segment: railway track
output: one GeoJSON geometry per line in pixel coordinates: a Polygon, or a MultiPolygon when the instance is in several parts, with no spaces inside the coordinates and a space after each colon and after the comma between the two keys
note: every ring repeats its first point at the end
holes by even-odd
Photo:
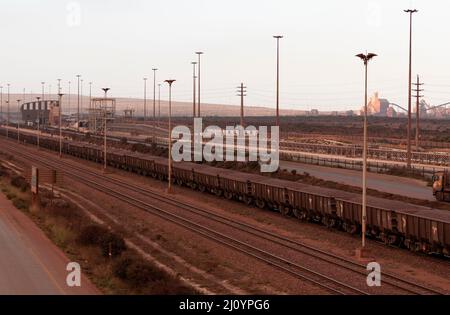
{"type": "MultiPolygon", "coordinates": [[[[333,293],[342,294],[367,294],[367,292],[334,279],[281,257],[272,254],[262,249],[241,241],[208,228],[142,201],[104,186],[99,187],[99,180],[149,196],[154,199],[169,205],[180,208],[195,214],[234,228],[244,232],[294,251],[317,259],[333,268],[338,267],[359,276],[364,280],[367,275],[366,266],[296,241],[278,235],[248,224],[234,221],[226,217],[180,201],[168,196],[162,196],[155,192],[121,180],[93,172],[86,167],[81,167],[64,161],[52,162],[38,158],[32,155],[13,149],[15,153],[37,161],[42,164],[54,168],[57,164],[60,170],[67,173],[67,169],[71,169],[70,177],[75,177],[89,186],[137,207],[148,212],[151,212],[196,233],[246,254],[299,278],[317,285],[333,293]],[[95,178],[89,180],[84,176],[78,174],[88,173],[95,178]]],[[[424,286],[383,271],[383,285],[388,285],[397,291],[409,294],[444,294],[443,292],[424,286]]]]}
{"type": "MultiPolygon", "coordinates": [[[[299,279],[307,281],[332,293],[343,295],[354,294],[360,294],[367,295],[367,293],[357,288],[305,267],[250,244],[216,231],[205,226],[170,212],[164,209],[130,196],[125,193],[117,191],[105,185],[98,181],[86,178],[86,174],[82,175],[76,172],[68,172],[65,164],[56,162],[50,163],[40,159],[35,159],[39,164],[58,169],[66,173],[70,174],[71,178],[81,182],[89,187],[106,194],[135,207],[155,215],[182,227],[190,231],[201,235],[206,238],[231,248],[241,253],[254,258],[289,274],[299,279]]],[[[28,158],[34,157],[12,149],[15,154],[28,158]]],[[[133,190],[131,187],[127,189],[133,190]]],[[[90,175],[94,174],[92,171],[90,175]]]]}

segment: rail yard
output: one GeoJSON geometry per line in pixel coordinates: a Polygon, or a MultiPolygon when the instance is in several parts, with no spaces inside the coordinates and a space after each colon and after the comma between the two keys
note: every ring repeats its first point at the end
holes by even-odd
{"type": "MultiPolygon", "coordinates": [[[[241,219],[232,218],[229,213],[222,213],[175,198],[132,182],[121,173],[120,180],[114,170],[111,174],[100,172],[94,164],[85,165],[73,159],[88,161],[92,163],[103,163],[102,147],[87,143],[63,140],[62,149],[65,158],[61,160],[54,152],[59,150],[59,139],[42,134],[40,138],[40,154],[36,156],[37,134],[25,133],[19,134],[20,147],[12,148],[17,138],[17,132],[10,129],[8,135],[10,139],[1,144],[10,147],[2,152],[24,163],[23,173],[33,165],[62,172],[65,177],[89,189],[118,200],[125,205],[124,209],[131,207],[170,223],[196,236],[214,243],[248,259],[258,261],[265,268],[269,267],[283,274],[283,278],[302,280],[304,292],[343,294],[448,294],[446,284],[441,287],[403,278],[395,270],[384,274],[386,285],[381,289],[367,289],[364,281],[366,273],[362,264],[350,256],[343,255],[284,236],[284,232],[275,232],[241,219]]],[[[279,213],[281,219],[292,214],[296,224],[307,224],[319,229],[318,223],[338,233],[347,232],[350,240],[360,233],[360,197],[347,192],[316,187],[260,176],[239,174],[235,171],[225,171],[212,167],[186,163],[174,163],[172,182],[182,190],[193,190],[226,200],[235,204],[241,201],[247,212],[260,212],[265,208],[269,215],[279,213]]],[[[446,256],[449,250],[450,211],[434,209],[399,202],[370,198],[368,202],[369,207],[368,220],[369,234],[377,249],[383,243],[391,250],[392,246],[408,249],[419,259],[432,259],[441,268],[447,268],[446,256]],[[420,253],[433,253],[434,257],[423,257],[420,253]]],[[[141,177],[161,181],[167,181],[167,160],[124,150],[116,149],[107,153],[107,168],[134,173],[141,177]]],[[[256,286],[248,292],[291,292],[288,286],[262,290],[256,286]]],[[[220,292],[236,293],[237,282],[227,287],[214,288],[220,292]]],[[[199,279],[197,285],[204,285],[205,279],[199,279]]],[[[1,129],[2,136],[6,136],[6,129],[1,129]]],[[[294,292],[300,288],[294,285],[294,292]]]]}
{"type": "Polygon", "coordinates": [[[0,64],[0,303],[18,310],[24,306],[59,314],[92,312],[125,314],[137,312],[181,314],[226,313],[284,314],[308,312],[383,314],[397,307],[405,314],[423,307],[427,312],[448,309],[450,292],[450,96],[448,25],[449,4],[426,1],[281,1],[199,1],[195,0],[151,1],[64,1],[14,2],[5,0],[2,6],[3,43],[0,64]]]}

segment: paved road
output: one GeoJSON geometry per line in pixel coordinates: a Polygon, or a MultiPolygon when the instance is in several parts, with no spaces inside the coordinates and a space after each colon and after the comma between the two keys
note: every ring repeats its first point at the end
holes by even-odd
{"type": "Polygon", "coordinates": [[[0,192],[0,295],[36,295],[99,294],[98,290],[83,276],[81,280],[81,287],[71,288],[66,285],[66,278],[68,273],[66,269],[69,260],[45,235],[29,218],[14,207],[4,195],[0,192]]]}
{"type": "MultiPolygon", "coordinates": [[[[408,178],[372,173],[368,173],[368,187],[376,190],[426,200],[435,200],[431,187],[427,187],[426,183],[422,181],[408,178]]],[[[320,166],[284,161],[280,161],[280,167],[290,171],[294,169],[301,173],[306,172],[315,177],[354,186],[362,187],[362,171],[357,171],[320,166]]]]}

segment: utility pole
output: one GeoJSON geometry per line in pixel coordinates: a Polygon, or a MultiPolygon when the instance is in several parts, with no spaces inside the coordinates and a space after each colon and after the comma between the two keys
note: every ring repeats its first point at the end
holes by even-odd
{"type": "Polygon", "coordinates": [[[196,77],[196,66],[197,62],[191,62],[191,63],[193,66],[193,118],[197,117],[196,116],[196,77]]]}
{"type": "Polygon", "coordinates": [[[279,40],[283,38],[283,36],[279,35],[275,35],[277,36],[273,36],[277,41],[277,54],[276,81],[276,126],[277,126],[281,125],[279,123],[279,40]]]}
{"type": "Polygon", "coordinates": [[[77,91],[77,130],[79,133],[80,121],[80,79],[81,75],[77,75],[77,82],[78,86],[77,91]]]}
{"type": "Polygon", "coordinates": [[[155,122],[156,116],[156,72],[158,69],[156,68],[154,68],[152,69],[154,73],[153,79],[153,119],[155,122]]]}
{"type": "Polygon", "coordinates": [[[198,97],[197,95],[198,101],[198,105],[197,116],[200,117],[201,117],[201,67],[200,69],[201,63],[201,55],[204,53],[200,51],[196,52],[196,53],[198,56],[198,77],[197,75],[198,83],[198,97]]]}
{"type": "Polygon", "coordinates": [[[418,12],[418,11],[414,9],[414,10],[409,9],[403,11],[410,14],[410,22],[409,45],[409,72],[408,95],[408,125],[407,136],[408,140],[407,149],[407,168],[410,169],[411,167],[411,129],[412,125],[411,116],[411,108],[412,102],[411,97],[412,97],[411,93],[412,81],[412,14],[418,12]]]}
{"type": "Polygon", "coordinates": [[[240,110],[240,124],[242,127],[246,127],[244,125],[244,96],[246,96],[246,94],[244,93],[248,92],[244,89],[248,88],[242,83],[241,84],[238,88],[237,86],[238,92],[237,96],[240,96],[241,105],[240,110]]]}
{"type": "Polygon", "coordinates": [[[153,141],[156,145],[156,71],[158,70],[157,68],[153,68],[152,70],[154,75],[153,76],[153,141]]]}
{"type": "Polygon", "coordinates": [[[420,135],[420,128],[419,130],[420,124],[420,104],[419,99],[424,96],[423,95],[419,94],[425,90],[419,88],[425,84],[421,83],[420,80],[419,75],[417,75],[417,83],[413,83],[416,87],[417,88],[412,90],[417,93],[416,94],[416,132],[415,137],[416,149],[420,148],[419,147],[420,135]]]}

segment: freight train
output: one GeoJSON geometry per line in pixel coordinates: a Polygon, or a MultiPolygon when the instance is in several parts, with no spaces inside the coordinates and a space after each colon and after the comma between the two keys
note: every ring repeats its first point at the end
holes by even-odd
{"type": "MultiPolygon", "coordinates": [[[[251,174],[187,162],[173,163],[172,170],[173,180],[175,184],[203,192],[208,192],[230,200],[237,200],[256,207],[274,210],[284,215],[291,215],[299,219],[318,223],[354,234],[361,233],[362,212],[361,197],[357,194],[268,177],[256,174],[251,174]]],[[[369,196],[367,202],[367,236],[390,245],[404,247],[416,252],[433,253],[450,256],[450,211],[428,208],[397,201],[382,199],[369,196]]],[[[149,176],[162,180],[167,180],[168,168],[167,159],[120,150],[115,150],[107,153],[107,164],[112,167],[119,168],[145,176],[149,176]]],[[[63,153],[84,159],[100,163],[104,161],[102,148],[92,144],[63,141],[63,153]]],[[[59,140],[48,137],[41,137],[39,146],[52,150],[59,151],[59,140]]],[[[22,134],[19,138],[25,143],[36,144],[36,135],[22,134]]],[[[9,131],[9,136],[17,140],[17,132],[9,131]]],[[[1,130],[0,134],[6,135],[5,130],[1,130]]]]}

